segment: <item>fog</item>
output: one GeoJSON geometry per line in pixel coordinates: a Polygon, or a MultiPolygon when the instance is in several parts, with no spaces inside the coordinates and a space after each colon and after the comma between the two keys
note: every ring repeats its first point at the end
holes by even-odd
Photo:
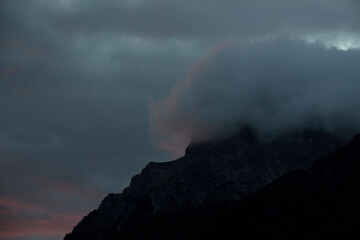
{"type": "Polygon", "coordinates": [[[170,150],[180,143],[185,145],[192,141],[201,141],[228,136],[243,126],[249,126],[255,129],[260,137],[273,137],[288,131],[310,128],[322,129],[343,138],[349,137],[360,131],[360,101],[359,97],[360,85],[359,79],[360,71],[358,64],[360,60],[360,51],[351,49],[344,51],[318,42],[310,43],[295,37],[287,36],[281,36],[265,40],[257,41],[235,41],[230,43],[203,59],[189,75],[187,79],[178,83],[169,96],[161,102],[151,102],[153,134],[160,147],[170,150]]]}

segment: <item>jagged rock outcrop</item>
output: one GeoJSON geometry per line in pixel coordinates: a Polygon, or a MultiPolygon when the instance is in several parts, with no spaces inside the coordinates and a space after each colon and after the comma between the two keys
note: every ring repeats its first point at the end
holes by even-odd
{"type": "Polygon", "coordinates": [[[109,238],[106,240],[125,239],[171,239],[175,240],[204,239],[360,239],[360,133],[350,142],[336,151],[315,161],[313,165],[307,170],[296,170],[284,175],[253,194],[231,203],[221,203],[195,209],[191,211],[174,214],[159,215],[123,229],[120,233],[109,238]]]}
{"type": "Polygon", "coordinates": [[[94,240],[107,239],[117,235],[124,229],[152,216],[164,214],[175,214],[180,211],[213,204],[237,200],[258,190],[283,174],[296,169],[309,167],[314,160],[329,153],[339,146],[339,141],[331,135],[320,131],[308,130],[284,135],[267,142],[259,141],[251,129],[247,128],[227,140],[198,144],[192,144],[187,148],[185,156],[170,162],[157,163],[151,162],[142,170],[141,174],[134,176],[129,186],[120,194],[109,194],[102,202],[98,209],[93,211],[80,222],[74,229],[72,233],[67,235],[64,240],[94,240]]]}

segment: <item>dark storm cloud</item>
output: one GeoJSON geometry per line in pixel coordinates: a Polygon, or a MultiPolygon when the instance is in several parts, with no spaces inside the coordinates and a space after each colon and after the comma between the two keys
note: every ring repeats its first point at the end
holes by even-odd
{"type": "Polygon", "coordinates": [[[170,148],[173,143],[177,144],[181,141],[199,141],[230,134],[242,126],[252,126],[262,135],[272,136],[290,130],[306,128],[317,128],[332,132],[342,137],[350,137],[360,131],[360,104],[359,97],[360,85],[358,78],[360,71],[358,64],[360,60],[360,50],[354,50],[342,51],[335,48],[327,48],[321,43],[311,44],[288,37],[246,43],[232,43],[210,58],[205,58],[202,63],[189,77],[185,83],[181,82],[175,87],[170,96],[160,103],[151,105],[153,126],[160,132],[160,147],[170,148]]]}
{"type": "Polygon", "coordinates": [[[44,3],[42,1],[32,2],[40,6],[39,12],[48,18],[51,23],[59,30],[69,34],[95,33],[100,32],[115,31],[121,34],[154,37],[171,37],[190,38],[219,37],[219,35],[252,34],[277,33],[284,30],[325,31],[340,30],[359,31],[360,24],[359,3],[355,0],[344,1],[332,0],[306,0],[302,1],[290,0],[267,0],[259,1],[247,0],[243,1],[231,0],[224,1],[212,0],[205,0],[193,1],[189,0],[179,1],[160,0],[146,1],[135,1],[131,0],[119,1],[108,0],[104,1],[59,1],[48,4],[46,9],[41,7],[44,3]]]}
{"type": "Polygon", "coordinates": [[[0,126],[0,199],[37,207],[36,211],[26,212],[22,209],[11,212],[6,208],[0,214],[2,231],[0,239],[12,236],[44,235],[64,235],[87,212],[96,207],[107,192],[120,192],[128,183],[132,175],[139,171],[148,161],[165,159],[166,154],[156,151],[150,146],[148,136],[148,118],[147,99],[149,94],[165,94],[172,84],[163,79],[179,78],[188,62],[194,57],[178,52],[187,48],[175,40],[168,42],[146,41],[129,37],[100,37],[92,39],[85,36],[74,38],[58,30],[45,16],[49,5],[44,2],[26,1],[16,3],[9,1],[3,3],[1,24],[0,89],[0,107],[1,111],[0,126]],[[172,51],[173,46],[180,46],[180,51],[172,51]],[[163,70],[163,61],[167,61],[167,68],[163,70]]]}
{"type": "Polygon", "coordinates": [[[355,0],[340,1],[336,0],[306,0],[302,1],[292,0],[268,0],[256,1],[250,0],[240,1],[234,0],[220,1],[216,0],[180,1],[159,0],[145,1],[135,1],[131,0],[119,1],[110,0],[100,1],[86,1],[82,0],[66,1],[54,1],[48,2],[40,1],[20,1],[23,5],[9,1],[5,6],[9,9],[17,12],[16,21],[26,20],[30,23],[40,23],[50,31],[62,38],[71,37],[85,37],[89,39],[99,35],[103,36],[107,35],[136,36],[142,38],[166,39],[170,38],[189,39],[197,39],[209,44],[224,39],[238,37],[261,37],[265,34],[278,34],[284,32],[298,34],[338,32],[340,31],[344,34],[355,32],[359,34],[360,24],[360,9],[359,2],[355,0]],[[38,19],[32,19],[35,13],[38,19]]]}
{"type": "MultiPolygon", "coordinates": [[[[10,215],[16,220],[7,225],[15,235],[20,228],[13,229],[16,221],[21,221],[23,229],[29,230],[23,239],[32,239],[27,235],[36,235],[36,230],[41,229],[41,222],[36,222],[37,229],[31,231],[26,226],[32,223],[26,219],[33,213],[34,219],[42,214],[58,225],[95,207],[103,195],[109,192],[118,192],[127,185],[131,177],[150,161],[170,160],[169,154],[156,150],[150,142],[148,101],[150,96],[156,102],[166,97],[174,84],[187,76],[190,66],[208,52],[219,42],[247,41],[251,39],[265,39],[275,35],[286,33],[311,41],[322,40],[329,46],[333,45],[344,48],[360,46],[359,33],[360,26],[359,1],[318,0],[286,1],[281,0],[243,1],[228,0],[224,1],[206,0],[193,1],[145,0],[103,1],[69,0],[50,1],[42,0],[2,0],[0,7],[0,198],[18,203],[22,206],[31,205],[42,207],[38,212],[24,213],[20,210],[10,215]],[[69,214],[65,216],[55,215],[60,212],[69,214]]],[[[216,97],[203,96],[207,92],[194,88],[190,94],[190,100],[196,93],[203,99],[220,100],[216,97]]],[[[231,54],[221,53],[227,61],[215,60],[225,70],[231,54]]],[[[192,101],[185,104],[188,111],[193,111],[192,101]]],[[[41,235],[56,234],[57,230],[52,228],[52,233],[42,231],[41,235]]],[[[214,72],[209,72],[210,83],[214,72]]],[[[238,74],[233,70],[227,74],[238,74]]]]}

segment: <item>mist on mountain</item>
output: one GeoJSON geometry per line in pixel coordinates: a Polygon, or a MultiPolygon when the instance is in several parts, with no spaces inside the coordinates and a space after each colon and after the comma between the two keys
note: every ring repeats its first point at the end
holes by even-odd
{"type": "Polygon", "coordinates": [[[330,132],[344,139],[348,138],[360,131],[360,102],[358,97],[360,88],[359,75],[360,51],[355,49],[341,50],[318,42],[310,43],[300,39],[289,36],[280,36],[258,41],[244,41],[236,40],[219,45],[213,52],[195,65],[190,72],[188,78],[178,83],[165,100],[158,102],[150,101],[151,118],[150,122],[152,135],[159,148],[171,151],[184,148],[190,141],[201,141],[227,137],[243,126],[251,126],[262,139],[273,138],[287,132],[307,127],[319,129],[330,132]]]}

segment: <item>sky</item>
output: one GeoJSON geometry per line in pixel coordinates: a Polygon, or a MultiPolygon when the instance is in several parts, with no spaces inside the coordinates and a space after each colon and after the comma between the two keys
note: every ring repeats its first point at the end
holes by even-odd
{"type": "Polygon", "coordinates": [[[360,89],[358,64],[360,60],[360,0],[181,0],[97,0],[1,0],[0,5],[0,240],[61,240],[84,215],[97,207],[104,196],[111,192],[121,192],[149,161],[168,161],[183,155],[186,145],[193,140],[202,140],[232,133],[240,124],[251,124],[260,132],[271,135],[294,128],[314,126],[348,136],[359,131],[360,117],[358,111],[360,104],[356,94],[360,89]]]}

